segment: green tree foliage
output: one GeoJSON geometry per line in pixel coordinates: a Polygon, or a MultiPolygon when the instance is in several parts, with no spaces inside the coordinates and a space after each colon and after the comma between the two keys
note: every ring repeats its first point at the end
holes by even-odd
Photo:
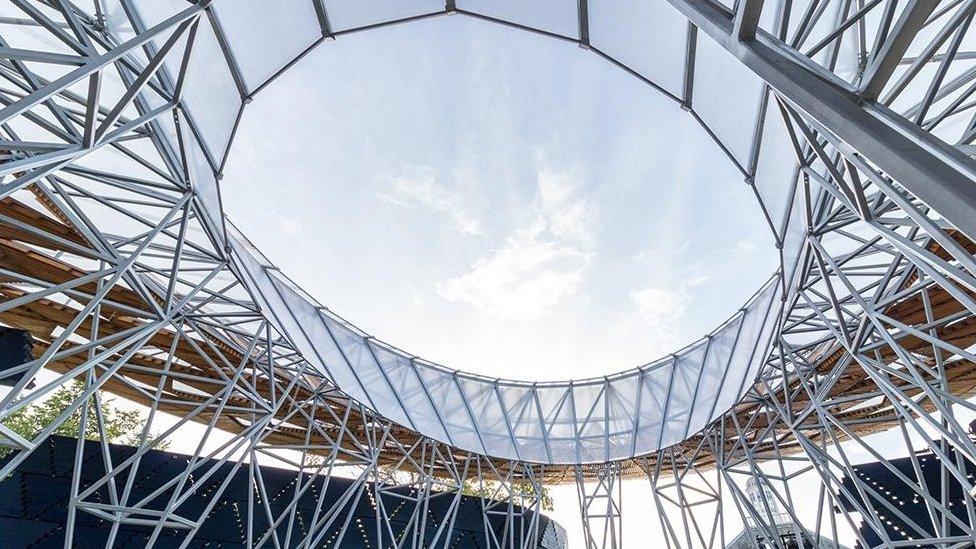
{"type": "MultiPolygon", "coordinates": [[[[63,413],[84,391],[84,384],[76,381],[57,390],[47,399],[20,409],[5,420],[3,424],[26,439],[31,440],[63,413]]],[[[145,422],[138,410],[125,410],[114,406],[112,398],[102,398],[99,409],[108,442],[132,445],[137,444],[145,426],[145,422]]],[[[508,498],[508,491],[497,483],[468,479],[462,486],[462,494],[479,498],[502,500],[508,498]]],[[[80,407],[64,421],[52,434],[77,438],[82,416],[80,407]]],[[[85,435],[86,440],[100,440],[95,404],[90,398],[87,405],[87,417],[85,435]]],[[[526,482],[516,482],[511,485],[512,497],[525,497],[527,505],[536,496],[533,484],[526,482]]],[[[546,511],[553,511],[553,500],[547,489],[542,487],[541,508],[546,511]]],[[[10,449],[0,448],[0,458],[8,453],[10,449]]],[[[156,449],[165,449],[167,443],[156,444],[156,449]]]]}
{"type": "MultiPolygon", "coordinates": [[[[27,440],[31,440],[63,413],[84,391],[84,386],[80,381],[75,381],[57,390],[48,398],[20,409],[4,420],[3,424],[27,440]]],[[[108,442],[132,445],[137,444],[145,426],[145,422],[139,411],[121,409],[114,405],[112,398],[101,398],[99,409],[108,442]]],[[[78,437],[82,414],[82,407],[71,414],[52,434],[70,437],[78,437]]],[[[100,440],[99,429],[94,400],[89,398],[87,405],[87,418],[84,435],[87,440],[100,440]]],[[[0,457],[11,451],[8,449],[0,448],[0,457]]],[[[164,449],[167,444],[156,444],[156,449],[164,449]]]]}
{"type": "MultiPolygon", "coordinates": [[[[509,492],[497,483],[491,482],[479,481],[475,479],[469,479],[464,482],[461,491],[463,495],[477,497],[485,499],[491,499],[502,500],[507,499],[509,492]]],[[[535,498],[535,488],[533,484],[529,482],[514,482],[511,486],[511,493],[514,498],[522,497],[526,498],[527,504],[535,498]]],[[[542,487],[541,500],[541,506],[543,511],[553,511],[553,500],[547,488],[542,487]]]]}

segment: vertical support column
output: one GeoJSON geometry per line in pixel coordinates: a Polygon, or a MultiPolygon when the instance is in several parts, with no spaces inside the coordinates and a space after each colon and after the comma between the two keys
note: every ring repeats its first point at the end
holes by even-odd
{"type": "Polygon", "coordinates": [[[620,549],[622,545],[622,515],[621,506],[622,500],[620,472],[620,463],[608,463],[591,466],[576,466],[575,471],[578,499],[585,537],[588,549],[620,549]]]}
{"type": "Polygon", "coordinates": [[[486,546],[493,549],[536,549],[540,535],[540,520],[546,493],[539,476],[532,465],[514,462],[506,462],[501,466],[489,458],[477,457],[471,460],[477,465],[469,473],[477,471],[477,476],[469,476],[468,483],[474,484],[481,503],[486,546]]]}
{"type": "Polygon", "coordinates": [[[697,437],[698,444],[690,448],[682,445],[659,451],[655,455],[643,458],[641,464],[649,482],[654,505],[661,523],[662,533],[669,549],[708,549],[724,547],[725,538],[722,498],[722,480],[718,468],[703,470],[699,467],[713,450],[712,446],[706,443],[707,437],[697,437]]]}

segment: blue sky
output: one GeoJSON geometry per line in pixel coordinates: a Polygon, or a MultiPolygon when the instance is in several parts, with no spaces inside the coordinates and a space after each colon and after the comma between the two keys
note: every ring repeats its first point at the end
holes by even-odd
{"type": "Polygon", "coordinates": [[[768,230],[758,216],[755,199],[737,171],[689,115],[659,93],[579,47],[460,17],[448,17],[346,37],[318,48],[257,97],[245,113],[222,185],[228,216],[285,272],[323,303],[372,334],[432,361],[493,376],[543,380],[591,376],[628,368],[664,355],[705,334],[744,302],[776,268],[768,230]]]}

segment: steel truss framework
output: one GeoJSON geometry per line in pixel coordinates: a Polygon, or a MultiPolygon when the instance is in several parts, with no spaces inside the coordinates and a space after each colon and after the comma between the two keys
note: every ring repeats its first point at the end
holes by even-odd
{"type": "Polygon", "coordinates": [[[80,379],[85,390],[58,419],[30,440],[0,425],[0,442],[18,451],[0,469],[0,479],[15,469],[75,411],[81,411],[81,432],[94,423],[100,440],[79,440],[64,545],[72,546],[75,516],[87,512],[108,522],[113,536],[121,525],[142,525],[151,546],[164,530],[180,531],[189,547],[211,508],[190,516],[181,504],[206,484],[216,504],[224,487],[217,471],[247,469],[251,475],[245,544],[271,547],[338,546],[346,536],[361,535],[376,547],[453,547],[452,516],[436,517],[436,528],[418,504],[406,530],[394,531],[387,519],[406,486],[421,503],[437,496],[458,502],[465,483],[482,487],[484,517],[506,516],[508,536],[485,538],[488,547],[511,547],[535,528],[544,484],[575,481],[589,547],[619,547],[622,542],[621,479],[643,477],[669,547],[718,547],[729,541],[730,524],[747,524],[754,546],[782,547],[781,525],[819,544],[865,524],[890,546],[962,547],[971,544],[976,524],[976,490],[965,465],[976,460],[976,444],[965,426],[976,410],[969,398],[976,393],[976,168],[968,155],[976,138],[976,33],[971,28],[975,1],[814,0],[786,2],[743,0],[728,6],[703,0],[668,0],[686,19],[682,88],[674,93],[599,47],[590,27],[598,2],[574,2],[575,35],[449,1],[435,9],[379,14],[359,26],[336,29],[330,1],[307,0],[320,33],[312,44],[259,79],[238,65],[233,42],[222,30],[220,2],[160,3],[51,0],[8,0],[0,20],[0,295],[0,323],[27,330],[35,337],[34,360],[0,373],[13,387],[0,398],[0,420],[38,401],[65,384],[80,379]],[[194,95],[200,77],[193,53],[211,49],[229,61],[233,97],[243,105],[311,47],[347,33],[453,12],[579,43],[664,93],[690,112],[744,175],[775,235],[781,259],[773,335],[752,350],[766,358],[738,401],[697,433],[687,429],[679,442],[616,459],[524,460],[461,445],[385,417],[321,368],[257,291],[245,244],[225,228],[216,188],[229,142],[214,141],[206,110],[221,107],[194,95]],[[708,44],[732,55],[761,83],[755,129],[743,156],[707,118],[695,90],[704,69],[696,51],[708,44]],[[947,490],[933,494],[919,476],[895,475],[926,504],[928,516],[906,517],[878,488],[854,475],[855,460],[887,462],[878,437],[897,437],[908,450],[929,446],[939,459],[945,481],[959,483],[967,494],[965,520],[949,509],[947,490]],[[110,462],[104,418],[87,410],[108,392],[146,406],[149,420],[135,455],[121,463],[110,462]],[[155,445],[187,434],[199,441],[186,469],[152,495],[137,501],[130,497],[143,453],[155,445]],[[283,464],[296,471],[294,504],[274,512],[255,463],[283,464]],[[321,502],[310,524],[299,520],[295,506],[302,494],[335,476],[356,479],[341,499],[321,502]],[[790,155],[791,171],[777,181],[783,203],[776,203],[762,179],[762,156],[775,138],[790,155]],[[363,498],[371,499],[380,528],[358,533],[341,511],[363,498]],[[84,445],[103,447],[106,475],[94,484],[80,482],[84,445]],[[884,529],[887,515],[897,515],[913,528],[896,540],[884,529]],[[253,526],[256,515],[274,526],[258,531],[253,526]],[[749,481],[760,487],[758,500],[744,490],[749,481]],[[147,5],[165,14],[146,22],[147,5]]]}

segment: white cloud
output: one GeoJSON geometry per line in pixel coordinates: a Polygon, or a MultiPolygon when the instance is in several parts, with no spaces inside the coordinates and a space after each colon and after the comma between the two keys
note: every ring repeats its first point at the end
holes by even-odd
{"type": "Polygon", "coordinates": [[[411,300],[414,304],[422,306],[425,304],[423,299],[420,293],[416,287],[410,287],[411,300]]]}
{"type": "Polygon", "coordinates": [[[632,262],[653,268],[652,280],[645,286],[631,290],[628,295],[632,308],[620,321],[620,328],[627,333],[636,330],[651,330],[653,336],[663,348],[672,348],[681,343],[678,333],[683,320],[683,316],[694,299],[694,290],[707,282],[711,277],[707,269],[699,262],[684,264],[688,243],[668,251],[653,250],[644,250],[632,256],[632,262]]]}
{"type": "Polygon", "coordinates": [[[538,190],[541,212],[540,220],[553,237],[569,239],[581,246],[592,247],[594,238],[593,233],[595,222],[595,211],[591,204],[579,195],[579,189],[575,178],[569,173],[559,173],[549,170],[543,170],[538,175],[538,190]]]}
{"type": "Polygon", "coordinates": [[[677,243],[670,239],[666,239],[656,247],[641,251],[630,257],[639,269],[648,271],[650,276],[628,293],[630,309],[620,317],[619,326],[623,332],[649,331],[663,349],[672,349],[687,342],[687,331],[682,329],[690,321],[686,314],[696,315],[700,312],[689,313],[696,299],[720,290],[729,279],[729,273],[759,260],[762,253],[762,247],[753,239],[739,240],[732,245],[703,251],[697,250],[693,241],[689,240],[677,243]]]}
{"type": "Polygon", "coordinates": [[[689,294],[684,287],[673,288],[648,287],[635,290],[630,293],[630,297],[635,309],[636,318],[644,325],[653,329],[670,331],[675,318],[683,314],[687,308],[690,298],[689,294]]]}
{"type": "Polygon", "coordinates": [[[461,196],[438,183],[432,168],[415,166],[407,168],[393,178],[391,192],[378,195],[383,199],[400,207],[409,208],[422,207],[448,216],[458,231],[465,234],[474,235],[483,234],[481,220],[470,212],[461,196]]]}
{"type": "Polygon", "coordinates": [[[297,234],[301,231],[302,227],[301,223],[297,219],[289,217],[279,219],[279,227],[281,231],[287,234],[293,235],[297,234]]]}
{"type": "Polygon", "coordinates": [[[576,248],[546,239],[534,231],[522,231],[506,240],[504,245],[476,261],[467,273],[438,285],[437,290],[447,300],[467,302],[495,316],[519,320],[535,320],[549,315],[552,309],[578,290],[585,270],[590,262],[590,255],[576,248]]]}
{"type": "Polygon", "coordinates": [[[737,259],[743,261],[749,260],[757,257],[761,251],[759,244],[754,240],[740,240],[732,247],[731,251],[734,259],[737,259]]]}
{"type": "Polygon", "coordinates": [[[438,284],[436,288],[440,295],[450,301],[466,302],[495,317],[516,320],[535,320],[549,316],[569,297],[579,293],[586,272],[592,262],[596,211],[581,194],[574,174],[544,169],[537,174],[537,198],[530,221],[505,239],[504,243],[476,260],[465,274],[438,284]]]}
{"type": "Polygon", "coordinates": [[[625,333],[646,332],[661,350],[671,350],[681,343],[678,333],[682,318],[694,298],[687,285],[677,284],[671,285],[650,286],[632,290],[628,295],[632,309],[619,320],[619,329],[625,333]]]}

